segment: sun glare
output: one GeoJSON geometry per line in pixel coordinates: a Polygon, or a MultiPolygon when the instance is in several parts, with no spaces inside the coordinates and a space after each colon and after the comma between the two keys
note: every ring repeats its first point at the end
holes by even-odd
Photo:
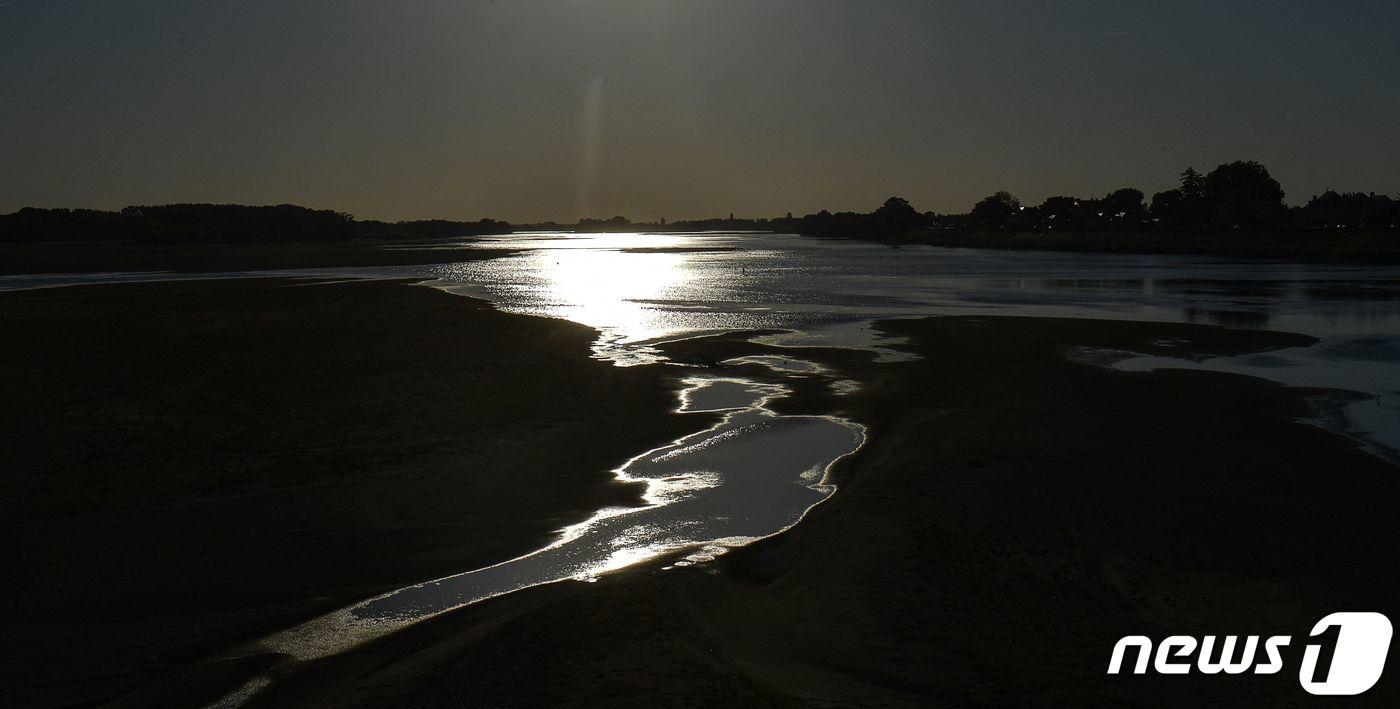
{"type": "MultiPolygon", "coordinates": [[[[605,248],[540,250],[534,257],[540,260],[539,273],[544,282],[541,297],[546,301],[549,314],[598,328],[607,328],[618,334],[622,343],[644,341],[670,334],[666,313],[653,307],[649,301],[664,299],[693,277],[688,267],[688,255],[679,253],[624,251],[637,235],[614,235],[605,248]]],[[[648,246],[658,246],[653,237],[647,236],[648,246]]]]}

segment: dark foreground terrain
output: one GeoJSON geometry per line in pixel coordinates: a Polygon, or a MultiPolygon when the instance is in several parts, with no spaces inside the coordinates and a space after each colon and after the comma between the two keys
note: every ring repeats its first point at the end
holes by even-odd
{"type": "Polygon", "coordinates": [[[458,262],[499,256],[502,251],[442,247],[463,239],[424,239],[412,242],[361,240],[332,243],[220,244],[158,244],[110,241],[40,243],[0,243],[0,275],[24,274],[162,271],[212,273],[282,269],[393,266],[458,262]]]}
{"type": "MultiPolygon", "coordinates": [[[[1196,326],[1014,318],[943,318],[884,323],[924,359],[873,364],[863,352],[799,350],[834,370],[808,379],[775,409],[840,414],[869,425],[869,445],[836,467],[837,494],[790,531],[698,567],[661,572],[652,566],[519,592],[447,614],[348,653],[291,669],[252,703],[269,706],[1180,705],[1252,706],[1301,703],[1297,658],[1314,621],[1335,610],[1378,610],[1400,618],[1396,471],[1340,437],[1294,422],[1309,411],[1297,392],[1248,378],[1195,372],[1124,373],[1070,361],[1068,348],[1090,346],[1175,354],[1243,352],[1306,343],[1307,337],[1196,326]],[[1114,641],[1126,634],[1292,634],[1285,671],[1271,676],[1106,677],[1114,641]],[[834,376],[866,383],[855,395],[829,393],[834,376]]],[[[198,705],[216,698],[277,658],[200,662],[203,653],[390,586],[489,563],[538,545],[551,530],[629,492],[608,482],[607,468],[697,424],[663,415],[672,402],[664,367],[618,369],[585,359],[590,331],[569,324],[497,314],[477,302],[397,284],[310,286],[258,280],[81,288],[0,296],[0,316],[22,346],[4,349],[5,431],[4,527],[17,583],[7,589],[5,704],[57,704],[125,695],[129,705],[198,705]]],[[[675,359],[703,365],[769,349],[730,335],[668,345],[675,359]]],[[[1393,670],[1362,701],[1400,702],[1393,670]]]]}
{"type": "MultiPolygon", "coordinates": [[[[838,466],[838,493],[786,534],[733,552],[706,568],[626,571],[592,584],[564,583],[525,591],[464,609],[300,671],[254,701],[267,706],[573,706],[888,705],[916,706],[1279,705],[1308,700],[1296,678],[1301,649],[1314,621],[1337,610],[1399,611],[1400,573],[1388,555],[1400,538],[1392,513],[1400,499],[1394,468],[1360,452],[1346,440],[1293,421],[1308,411],[1295,392],[1249,378],[1193,372],[1122,373],[1066,360],[1067,347],[1088,345],[1170,353],[1243,351],[1305,343],[1305,337],[1192,326],[999,318],[942,318],[884,324],[926,358],[909,364],[871,364],[858,354],[804,352],[870,384],[859,395],[832,398],[817,379],[779,407],[793,411],[834,411],[871,425],[869,446],[838,466]],[[1110,650],[1122,635],[1229,634],[1293,635],[1284,672],[1270,676],[1105,676],[1110,650]]],[[[758,348],[730,337],[673,345],[676,357],[708,363],[758,348]]],[[[1394,704],[1400,693],[1393,671],[1361,703],[1394,704]]]]}
{"type": "Polygon", "coordinates": [[[636,503],[638,490],[616,483],[609,470],[632,455],[689,431],[697,421],[668,416],[675,396],[658,368],[621,369],[587,358],[594,331],[566,322],[501,314],[480,302],[398,282],[311,285],[291,280],[232,280],[63,288],[0,295],[5,345],[0,351],[0,535],[5,540],[0,705],[68,705],[108,699],[171,675],[172,669],[234,641],[261,634],[387,589],[507,559],[544,544],[559,527],[579,521],[602,505],[636,503]]]}

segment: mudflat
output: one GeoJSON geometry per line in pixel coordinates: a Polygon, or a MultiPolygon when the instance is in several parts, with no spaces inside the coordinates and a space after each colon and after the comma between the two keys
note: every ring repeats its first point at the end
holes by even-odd
{"type": "MultiPolygon", "coordinates": [[[[1121,372],[1075,361],[1067,353],[1086,346],[1180,355],[1253,351],[1307,343],[1308,337],[1197,326],[1081,320],[953,317],[882,323],[922,360],[877,364],[858,353],[811,349],[782,351],[824,362],[834,375],[864,382],[857,393],[836,396],[819,375],[773,406],[783,411],[837,413],[870,426],[868,445],[835,469],[839,490],[792,530],[697,567],[660,571],[654,566],[623,571],[591,584],[567,582],[531,589],[462,609],[292,673],[253,700],[262,706],[416,706],[1047,705],[1293,704],[1308,697],[1298,685],[1297,667],[1313,622],[1340,610],[1400,611],[1400,571],[1389,557],[1400,536],[1392,517],[1400,498],[1395,468],[1361,451],[1348,439],[1296,422],[1310,410],[1301,392],[1246,377],[1185,371],[1121,372]],[[1284,672],[1274,675],[1107,676],[1106,669],[1116,639],[1126,635],[1291,635],[1284,672]]],[[[675,358],[698,363],[776,351],[729,336],[672,344],[675,358]]],[[[1400,700],[1400,682],[1388,675],[1360,700],[1383,705],[1400,700]]]]}
{"type": "MultiPolygon", "coordinates": [[[[1297,422],[1311,412],[1303,392],[1240,376],[1180,371],[1121,373],[1069,356],[1083,346],[1182,356],[1258,351],[1310,342],[1305,336],[1189,325],[988,317],[949,317],[879,323],[921,359],[879,363],[863,351],[755,345],[743,333],[664,344],[673,360],[706,368],[740,355],[784,354],[821,362],[825,371],[782,378],[794,393],[769,405],[785,413],[836,414],[869,426],[868,444],[833,470],[838,492],[789,531],[697,566],[662,571],[652,563],[585,582],[552,583],[463,608],[333,657],[293,666],[265,656],[210,661],[221,649],[384,590],[518,556],[603,505],[635,503],[637,491],[614,483],[608,470],[632,455],[705,424],[674,415],[673,367],[618,368],[587,358],[594,331],[564,322],[501,314],[480,302],[392,281],[327,284],[265,279],[64,288],[0,296],[0,315],[15,345],[4,350],[3,523],[15,580],[6,588],[7,703],[60,704],[119,698],[132,705],[202,705],[262,671],[276,680],[251,701],[263,706],[860,705],[1292,703],[1303,697],[1295,672],[1311,623],[1336,610],[1399,612],[1400,572],[1386,555],[1400,539],[1392,514],[1400,500],[1395,470],[1342,437],[1297,422]],[[1285,672],[1270,676],[1106,676],[1113,643],[1127,635],[1292,634],[1285,672]],[[861,384],[848,394],[830,385],[845,378],[861,384]]],[[[1396,681],[1386,677],[1362,699],[1380,704],[1400,700],[1396,681]]],[[[778,379],[757,364],[736,373],[778,379]]]]}
{"type": "Polygon", "coordinates": [[[283,278],[57,288],[0,295],[6,346],[0,349],[0,533],[5,540],[3,704],[52,705],[104,701],[170,676],[173,669],[213,651],[385,590],[502,561],[543,545],[559,527],[581,521],[601,506],[637,504],[639,489],[615,482],[610,471],[629,457],[694,430],[697,415],[670,416],[676,399],[668,368],[617,368],[588,357],[595,331],[569,322],[501,314],[482,302],[400,282],[316,283],[283,278]]]}
{"type": "Polygon", "coordinates": [[[361,240],[327,243],[220,244],[158,244],[110,241],[33,243],[20,242],[0,243],[0,275],[21,274],[155,271],[212,273],[284,269],[395,266],[461,262],[500,256],[504,251],[453,246],[463,239],[425,239],[411,242],[361,240]]]}

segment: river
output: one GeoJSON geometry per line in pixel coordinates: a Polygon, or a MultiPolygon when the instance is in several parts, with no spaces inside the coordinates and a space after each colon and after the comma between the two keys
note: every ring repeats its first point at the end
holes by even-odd
{"type": "Polygon", "coordinates": [[[652,343],[734,329],[780,329],[788,332],[765,339],[773,343],[875,348],[897,359],[869,326],[875,319],[968,314],[1090,318],[1199,323],[1235,328],[1283,330],[1319,337],[1315,345],[1262,354],[1191,361],[1137,357],[1127,352],[1098,360],[1125,369],[1179,367],[1247,374],[1294,386],[1348,391],[1360,394],[1317,422],[1362,441],[1375,454],[1400,462],[1400,267],[1292,263],[1193,256],[1158,256],[908,247],[894,249],[876,244],[775,234],[615,234],[519,233],[474,241],[476,247],[516,249],[519,253],[498,259],[422,267],[443,289],[489,299],[503,310],[569,319],[600,329],[594,355],[627,366],[659,360],[652,343]]]}
{"type": "MultiPolygon", "coordinates": [[[[970,314],[1092,318],[1201,323],[1227,327],[1291,331],[1318,337],[1315,345],[1253,355],[1186,360],[1145,357],[1132,352],[1078,353],[1096,362],[1131,370],[1182,367],[1252,375],[1291,385],[1352,393],[1316,422],[1355,438],[1378,456],[1400,459],[1400,267],[1302,264],[1200,257],[990,251],[912,246],[896,249],[869,243],[747,233],[647,234],[520,233],[460,242],[451,248],[513,250],[501,258],[411,267],[330,269],[234,274],[103,274],[0,277],[0,290],[96,283],[221,276],[422,277],[433,287],[488,300],[504,311],[568,319],[598,329],[592,355],[620,366],[668,365],[656,343],[735,330],[780,330],[759,339],[770,344],[869,348],[888,361],[909,357],[871,327],[878,319],[970,314]]],[[[789,527],[833,491],[824,474],[836,460],[857,450],[865,436],[861,425],[834,417],[778,415],[764,405],[785,388],[717,371],[694,370],[678,393],[678,412],[721,412],[721,422],[624,462],[615,472],[620,479],[646,483],[645,507],[603,509],[586,521],[561,531],[555,543],[518,559],[393,591],[263,639],[256,647],[306,659],[332,654],[412,622],[503,593],[563,579],[588,579],[619,567],[686,552],[679,564],[693,563],[789,527]]],[[[799,377],[817,366],[796,358],[760,357],[743,361],[799,377]]],[[[832,384],[855,389],[859,381],[832,384]]]]}

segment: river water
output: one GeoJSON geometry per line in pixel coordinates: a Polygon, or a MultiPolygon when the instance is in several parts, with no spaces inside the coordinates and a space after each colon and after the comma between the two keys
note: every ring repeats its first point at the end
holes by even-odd
{"type": "Polygon", "coordinates": [[[868,325],[873,319],[963,314],[1072,317],[1211,324],[1234,328],[1283,330],[1316,336],[1318,344],[1264,354],[1193,361],[1135,357],[1129,352],[1108,360],[1125,369],[1180,367],[1248,374],[1293,386],[1338,389],[1360,394],[1325,423],[1364,442],[1372,452],[1397,461],[1400,449],[1400,267],[1306,264],[1191,256],[1154,256],[906,247],[894,249],[876,244],[769,234],[601,234],[525,233],[485,238],[478,247],[518,249],[511,257],[423,268],[443,289],[489,299],[506,311],[565,318],[600,329],[594,355],[627,366],[660,359],[652,344],[665,340],[733,329],[781,329],[789,332],[766,339],[776,343],[876,348],[897,359],[868,325]]]}
{"type": "MultiPolygon", "coordinates": [[[[762,339],[770,343],[872,348],[889,360],[909,357],[871,329],[873,319],[965,314],[1076,317],[1195,323],[1297,332],[1319,337],[1318,344],[1255,355],[1184,361],[1116,353],[1098,359],[1128,370],[1183,367],[1249,374],[1296,386],[1331,388],[1355,393],[1325,424],[1358,439],[1376,454],[1396,461],[1400,440],[1400,267],[1307,265],[1183,256],[1137,256],[907,247],[898,250],[873,244],[769,234],[613,234],[522,233],[462,242],[456,248],[506,248],[515,253],[499,258],[424,266],[227,274],[104,274],[0,277],[0,290],[94,283],[222,276],[424,277],[445,291],[487,299],[503,310],[566,319],[599,329],[592,355],[620,366],[665,365],[657,342],[733,330],[781,330],[762,339]]],[[[521,588],[569,578],[586,580],[616,568],[680,552],[690,564],[790,527],[833,490],[824,477],[833,462],[857,449],[865,437],[861,425],[832,417],[778,415],[764,406],[785,387],[746,379],[720,370],[688,373],[678,397],[678,412],[722,412],[722,422],[624,462],[617,477],[647,484],[645,507],[600,510],[593,518],[562,531],[554,544],[521,558],[396,590],[267,638],[256,646],[304,659],[324,656],[432,615],[521,588]]],[[[819,376],[815,363],[769,355],[731,363],[765,365],[784,377],[819,376]]],[[[858,388],[860,382],[831,381],[837,391],[858,388]]]]}
{"type": "Polygon", "coordinates": [[[686,379],[679,409],[680,413],[723,412],[723,419],[717,424],[629,460],[616,471],[620,480],[646,483],[643,507],[609,508],[561,532],[556,542],[538,551],[499,564],[392,591],[264,639],[257,647],[305,660],[337,653],[361,642],[455,608],[520,589],[566,579],[591,580],[601,574],[675,552],[689,551],[676,565],[707,561],[731,548],[786,530],[834,490],[825,477],[832,462],[855,451],[864,441],[864,427],[834,417],[779,415],[764,407],[767,401],[786,392],[782,386],[696,374],[686,379]]]}

